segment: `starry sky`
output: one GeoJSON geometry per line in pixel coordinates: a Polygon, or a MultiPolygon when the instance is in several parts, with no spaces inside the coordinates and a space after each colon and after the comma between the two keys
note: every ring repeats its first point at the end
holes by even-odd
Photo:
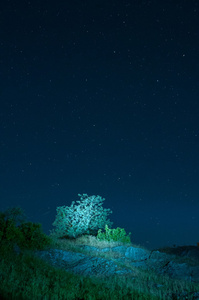
{"type": "Polygon", "coordinates": [[[0,200],[0,210],[15,206],[22,206],[30,221],[41,223],[45,233],[49,233],[56,215],[56,207],[65,205],[70,206],[72,201],[79,200],[78,194],[99,195],[106,199],[103,208],[110,208],[113,212],[110,218],[113,223],[113,228],[120,227],[131,233],[131,239],[133,243],[152,249],[158,247],[178,245],[196,245],[199,240],[199,155],[199,2],[194,0],[168,1],[117,0],[29,1],[19,1],[5,0],[0,5],[0,200]]]}

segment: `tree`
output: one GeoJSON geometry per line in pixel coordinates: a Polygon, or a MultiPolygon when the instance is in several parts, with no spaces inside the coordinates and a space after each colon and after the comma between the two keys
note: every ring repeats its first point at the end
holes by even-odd
{"type": "Polygon", "coordinates": [[[15,207],[7,208],[3,213],[4,215],[6,220],[12,220],[16,226],[17,225],[24,223],[27,219],[27,218],[24,211],[21,207],[17,206],[19,207],[15,207]]]}
{"type": "Polygon", "coordinates": [[[103,209],[102,204],[105,199],[98,195],[89,196],[86,194],[78,194],[81,200],[75,202],[73,201],[70,207],[66,206],[61,206],[56,209],[57,213],[56,218],[53,224],[56,228],[51,233],[59,237],[72,237],[76,238],[80,235],[87,234],[96,234],[99,229],[103,229],[106,224],[111,227],[112,223],[107,218],[108,214],[113,212],[109,209],[103,209]]]}

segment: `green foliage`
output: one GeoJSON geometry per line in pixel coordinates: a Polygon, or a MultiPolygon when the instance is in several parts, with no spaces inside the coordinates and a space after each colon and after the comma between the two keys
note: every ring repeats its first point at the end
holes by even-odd
{"type": "Polygon", "coordinates": [[[13,221],[16,226],[20,224],[25,222],[27,218],[26,217],[24,212],[21,207],[11,207],[4,211],[5,218],[8,220],[8,219],[13,221]]]}
{"type": "Polygon", "coordinates": [[[46,235],[42,232],[41,224],[37,223],[28,222],[21,224],[19,227],[20,234],[20,238],[18,242],[18,246],[21,248],[34,249],[42,249],[50,245],[51,243],[51,239],[46,235]]]}
{"type": "Polygon", "coordinates": [[[12,241],[16,241],[18,238],[20,234],[19,230],[15,225],[15,223],[13,219],[8,219],[6,218],[6,214],[1,212],[0,215],[0,240],[1,242],[5,240],[9,242],[12,241]]]}
{"type": "Polygon", "coordinates": [[[13,249],[14,245],[18,245],[22,249],[43,249],[51,244],[51,240],[48,236],[43,233],[41,228],[41,224],[37,224],[30,222],[23,222],[24,219],[21,214],[21,210],[17,208],[13,208],[5,211],[6,212],[0,212],[0,244],[8,246],[13,249]],[[21,224],[17,226],[18,222],[21,224]]]}
{"type": "Polygon", "coordinates": [[[131,233],[130,232],[128,236],[126,236],[126,233],[124,229],[118,227],[115,229],[109,229],[108,226],[108,225],[105,226],[105,230],[104,234],[100,228],[98,231],[97,239],[99,240],[103,240],[112,242],[113,241],[120,242],[125,244],[126,243],[131,243],[130,237],[131,233]]]}
{"type": "Polygon", "coordinates": [[[9,208],[3,212],[0,212],[0,242],[4,244],[6,242],[8,246],[8,242],[11,248],[12,248],[13,244],[20,240],[22,236],[22,234],[19,229],[17,225],[23,223],[26,218],[24,213],[22,209],[19,207],[11,207],[13,208],[9,208]]]}

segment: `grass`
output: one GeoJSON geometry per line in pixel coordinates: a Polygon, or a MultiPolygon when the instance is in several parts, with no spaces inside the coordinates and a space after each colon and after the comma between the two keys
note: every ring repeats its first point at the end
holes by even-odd
{"type": "MultiPolygon", "coordinates": [[[[108,299],[115,300],[126,299],[163,300],[178,299],[177,295],[181,294],[180,299],[195,299],[190,293],[199,291],[199,284],[177,280],[172,280],[167,276],[158,276],[155,272],[142,270],[138,268],[133,268],[128,262],[118,265],[132,270],[132,274],[106,277],[88,277],[76,275],[57,268],[38,258],[33,255],[33,251],[27,250],[17,254],[6,244],[1,246],[0,257],[0,291],[1,299],[26,300],[41,300],[60,300],[64,299],[69,300],[83,299],[88,300],[108,299]],[[190,296],[182,298],[182,293],[187,292],[190,296]]],[[[119,255],[111,251],[111,248],[123,244],[99,241],[93,236],[85,236],[72,240],[60,240],[52,236],[53,242],[51,248],[83,253],[92,256],[102,256],[108,259],[116,260],[119,255]],[[101,253],[93,251],[89,253],[82,248],[83,245],[93,246],[99,249],[110,247],[109,253],[101,253]]],[[[141,246],[132,245],[136,248],[141,246]]]]}

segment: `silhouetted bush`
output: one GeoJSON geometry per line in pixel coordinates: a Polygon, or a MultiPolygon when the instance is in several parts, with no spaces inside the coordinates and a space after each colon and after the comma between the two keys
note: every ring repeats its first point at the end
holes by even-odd
{"type": "Polygon", "coordinates": [[[43,249],[51,244],[51,240],[48,236],[43,233],[41,226],[41,224],[37,223],[28,222],[21,224],[18,228],[20,232],[20,238],[17,244],[22,249],[29,249],[33,250],[36,249],[40,250],[43,249]]]}
{"type": "Polygon", "coordinates": [[[37,223],[27,222],[20,220],[19,216],[22,211],[18,208],[14,208],[4,211],[6,212],[0,212],[0,242],[2,247],[6,247],[6,249],[13,249],[15,245],[22,249],[32,249],[30,250],[39,249],[43,249],[51,244],[51,238],[44,234],[41,228],[41,224],[37,223]],[[19,223],[21,225],[15,225],[19,223]]]}

